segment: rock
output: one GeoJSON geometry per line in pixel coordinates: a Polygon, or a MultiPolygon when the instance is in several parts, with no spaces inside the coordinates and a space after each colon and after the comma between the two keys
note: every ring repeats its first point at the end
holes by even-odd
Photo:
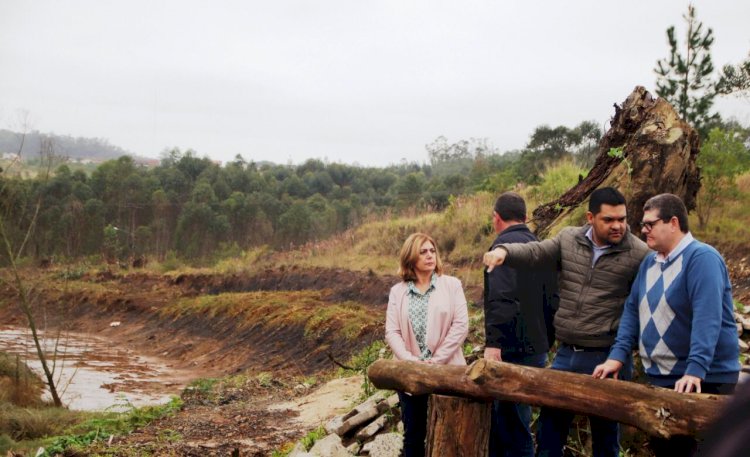
{"type": "Polygon", "coordinates": [[[404,425],[402,421],[399,421],[397,424],[396,428],[397,432],[403,435],[404,431],[404,425]]]}
{"type": "Polygon", "coordinates": [[[743,332],[743,327],[742,323],[738,323],[740,322],[736,323],[737,330],[738,336],[741,336],[743,332]]]}
{"type": "Polygon", "coordinates": [[[740,339],[739,342],[739,346],[740,352],[746,352],[750,349],[750,345],[746,342],[744,340],[740,339]]]}
{"type": "Polygon", "coordinates": [[[388,419],[385,415],[379,417],[358,432],[355,436],[357,440],[364,441],[368,440],[381,430],[387,423],[388,419]]]}
{"type": "Polygon", "coordinates": [[[335,434],[330,434],[325,437],[317,441],[309,451],[310,454],[317,457],[350,457],[352,456],[343,445],[340,437],[335,434]]]}
{"type": "Polygon", "coordinates": [[[343,424],[345,415],[340,415],[333,418],[327,423],[325,425],[325,429],[327,433],[335,433],[340,430],[343,424]]]}
{"type": "Polygon", "coordinates": [[[356,441],[346,447],[346,450],[352,454],[353,455],[358,455],[360,450],[361,450],[361,444],[356,441]]]}
{"type": "Polygon", "coordinates": [[[403,448],[403,436],[397,433],[388,433],[379,435],[371,442],[364,445],[362,451],[366,453],[371,457],[399,457],[403,448]]]}
{"type": "Polygon", "coordinates": [[[743,329],[746,330],[750,330],[750,318],[747,317],[743,315],[740,315],[738,320],[741,324],[743,329]]]}
{"type": "Polygon", "coordinates": [[[397,395],[395,394],[388,398],[385,397],[385,392],[378,391],[364,402],[345,415],[334,418],[325,425],[325,430],[329,433],[333,433],[342,436],[364,424],[367,423],[379,415],[393,408],[397,402],[397,395]]]}

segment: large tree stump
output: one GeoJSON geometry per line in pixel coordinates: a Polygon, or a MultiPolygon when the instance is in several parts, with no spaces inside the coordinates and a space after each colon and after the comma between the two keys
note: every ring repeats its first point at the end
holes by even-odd
{"type": "Polygon", "coordinates": [[[488,449],[492,403],[472,400],[464,398],[436,395],[431,395],[429,401],[429,421],[426,445],[426,457],[449,457],[453,456],[472,457],[485,457],[488,453],[488,449]]]}
{"type": "Polygon", "coordinates": [[[467,368],[458,366],[437,365],[391,360],[378,360],[368,369],[368,375],[376,387],[404,391],[414,394],[442,394],[466,397],[481,400],[496,399],[563,409],[576,413],[613,420],[634,426],[653,436],[668,438],[679,435],[686,436],[695,436],[716,418],[723,403],[718,395],[682,394],[666,389],[611,379],[595,379],[590,376],[548,369],[535,368],[481,359],[467,368]]]}
{"type": "Polygon", "coordinates": [[[682,198],[689,211],[695,208],[696,196],[700,186],[700,176],[696,161],[700,146],[699,135],[692,127],[682,120],[672,106],[664,99],[655,100],[645,88],[638,85],[621,106],[614,104],[615,114],[611,121],[611,127],[602,138],[597,148],[597,157],[594,165],[586,177],[556,200],[540,206],[534,211],[532,221],[537,235],[543,238],[549,235],[553,228],[566,221],[566,217],[587,200],[592,191],[600,187],[609,186],[618,188],[627,198],[628,221],[633,232],[639,233],[638,225],[643,215],[642,206],[649,197],[666,192],[675,194],[682,198]],[[608,154],[611,148],[622,148],[622,157],[608,154]]]}

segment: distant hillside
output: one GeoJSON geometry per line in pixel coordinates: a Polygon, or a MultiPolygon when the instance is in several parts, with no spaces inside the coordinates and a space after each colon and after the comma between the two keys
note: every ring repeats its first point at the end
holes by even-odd
{"type": "MultiPolygon", "coordinates": [[[[42,133],[33,130],[25,136],[21,153],[23,160],[29,160],[37,157],[40,150],[42,138],[50,138],[54,140],[56,155],[64,156],[76,160],[89,160],[93,162],[100,162],[126,155],[133,157],[136,162],[149,162],[154,159],[139,157],[120,147],[110,144],[107,139],[97,138],[71,137],[73,136],[42,133]]],[[[4,154],[17,153],[21,145],[22,134],[8,130],[0,129],[0,157],[4,154]]]]}

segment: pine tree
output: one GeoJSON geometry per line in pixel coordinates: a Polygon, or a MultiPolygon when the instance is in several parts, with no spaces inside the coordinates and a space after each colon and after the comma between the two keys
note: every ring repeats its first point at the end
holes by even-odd
{"type": "Polygon", "coordinates": [[[696,19],[694,6],[688,5],[688,14],[683,16],[687,24],[686,40],[684,44],[684,55],[678,48],[679,44],[675,34],[675,26],[671,26],[666,30],[670,49],[670,57],[657,62],[655,70],[657,74],[656,93],[673,105],[683,119],[699,131],[704,139],[712,125],[719,121],[719,115],[710,113],[714,97],[716,96],[715,85],[711,79],[714,69],[710,53],[710,48],[714,40],[712,28],[704,29],[703,24],[696,19]]]}
{"type": "Polygon", "coordinates": [[[728,95],[733,94],[739,97],[743,97],[750,98],[750,54],[745,61],[736,66],[728,65],[724,66],[717,84],[716,89],[717,93],[721,95],[728,95]]]}

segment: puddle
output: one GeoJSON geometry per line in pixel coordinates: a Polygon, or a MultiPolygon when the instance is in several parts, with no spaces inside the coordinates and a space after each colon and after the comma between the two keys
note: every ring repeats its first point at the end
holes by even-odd
{"type": "MultiPolygon", "coordinates": [[[[91,334],[64,332],[57,339],[57,332],[48,332],[43,338],[43,347],[49,355],[48,365],[51,366],[51,357],[57,345],[57,359],[55,363],[55,377],[63,403],[72,410],[124,410],[130,407],[166,403],[172,395],[178,395],[189,379],[197,376],[170,367],[169,361],[139,355],[128,349],[91,334]]],[[[37,360],[35,348],[29,329],[18,327],[0,326],[0,351],[18,355],[37,373],[42,374],[41,364],[37,360]]]]}

